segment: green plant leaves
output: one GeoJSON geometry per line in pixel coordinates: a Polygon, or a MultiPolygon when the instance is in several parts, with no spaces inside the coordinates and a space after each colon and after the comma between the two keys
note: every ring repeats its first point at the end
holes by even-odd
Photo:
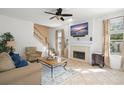
{"type": "Polygon", "coordinates": [[[0,36],[0,52],[7,52],[11,49],[10,48],[6,46],[8,40],[9,41],[14,40],[13,34],[12,36],[10,32],[7,32],[1,35],[0,36]]]}

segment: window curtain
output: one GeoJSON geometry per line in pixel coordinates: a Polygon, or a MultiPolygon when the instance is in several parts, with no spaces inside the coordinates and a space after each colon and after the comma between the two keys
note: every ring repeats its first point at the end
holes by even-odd
{"type": "Polygon", "coordinates": [[[59,54],[58,51],[58,32],[61,31],[62,33],[62,43],[61,56],[64,56],[65,43],[65,36],[63,28],[62,30],[57,30],[55,34],[56,38],[55,39],[55,43],[57,54],[59,54]]]}
{"type": "Polygon", "coordinates": [[[62,46],[61,55],[64,57],[65,43],[65,37],[64,30],[62,30],[62,46]]]}
{"type": "MultiPolygon", "coordinates": [[[[122,50],[121,54],[122,58],[121,66],[121,70],[124,71],[124,32],[123,35],[123,40],[122,49],[121,52],[122,50]]],[[[123,23],[124,21],[124,16],[123,18],[123,23]]]]}
{"type": "Polygon", "coordinates": [[[104,58],[104,62],[106,66],[110,67],[110,63],[109,54],[109,20],[104,20],[103,23],[103,27],[104,35],[104,39],[103,50],[104,58]]]}
{"type": "Polygon", "coordinates": [[[57,52],[58,48],[58,43],[57,45],[58,39],[58,31],[56,31],[55,36],[55,46],[57,54],[58,54],[58,50],[57,52]]]}
{"type": "Polygon", "coordinates": [[[121,65],[121,70],[124,71],[124,33],[123,35],[123,39],[122,50],[122,54],[121,52],[122,56],[122,60],[121,65]]]}

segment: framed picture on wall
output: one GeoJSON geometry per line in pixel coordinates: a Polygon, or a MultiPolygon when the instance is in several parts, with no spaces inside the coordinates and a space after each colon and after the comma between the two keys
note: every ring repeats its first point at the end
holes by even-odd
{"type": "Polygon", "coordinates": [[[70,30],[71,28],[71,36],[76,37],[85,37],[83,36],[88,35],[88,22],[84,22],[86,23],[82,23],[71,26],[70,30]]]}
{"type": "Polygon", "coordinates": [[[110,31],[119,31],[124,30],[124,17],[116,17],[118,18],[111,19],[110,22],[110,31]]]}

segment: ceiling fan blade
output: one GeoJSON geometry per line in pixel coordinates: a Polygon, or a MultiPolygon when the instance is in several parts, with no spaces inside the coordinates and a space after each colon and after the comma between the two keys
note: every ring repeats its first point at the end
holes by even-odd
{"type": "Polygon", "coordinates": [[[54,17],[53,15],[50,19],[49,17],[50,20],[54,18],[56,18],[56,19],[64,21],[64,18],[62,17],[69,17],[73,15],[71,14],[61,14],[63,10],[62,8],[58,8],[56,12],[57,13],[47,12],[46,11],[43,13],[54,15],[54,17]]]}
{"type": "Polygon", "coordinates": [[[59,21],[59,17],[57,16],[56,17],[59,21]]]}
{"type": "Polygon", "coordinates": [[[49,12],[43,12],[49,14],[56,15],[56,14],[49,12]]]}
{"type": "Polygon", "coordinates": [[[64,18],[63,17],[59,18],[63,21],[64,21],[64,18]]]}
{"type": "Polygon", "coordinates": [[[57,16],[52,16],[54,17],[48,18],[51,20],[57,16]]]}
{"type": "Polygon", "coordinates": [[[72,14],[62,14],[60,15],[65,17],[68,16],[72,16],[72,14]]]}

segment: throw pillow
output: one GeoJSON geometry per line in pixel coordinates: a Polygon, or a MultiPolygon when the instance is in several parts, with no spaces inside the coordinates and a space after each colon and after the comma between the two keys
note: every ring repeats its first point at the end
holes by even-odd
{"type": "Polygon", "coordinates": [[[14,54],[14,52],[11,56],[11,57],[13,60],[15,64],[16,68],[23,67],[23,66],[27,66],[28,64],[28,62],[20,57],[19,54],[14,54]]]}
{"type": "Polygon", "coordinates": [[[11,58],[8,53],[2,52],[4,53],[0,53],[0,72],[6,71],[12,69],[16,68],[15,67],[13,60],[11,58]]]}

